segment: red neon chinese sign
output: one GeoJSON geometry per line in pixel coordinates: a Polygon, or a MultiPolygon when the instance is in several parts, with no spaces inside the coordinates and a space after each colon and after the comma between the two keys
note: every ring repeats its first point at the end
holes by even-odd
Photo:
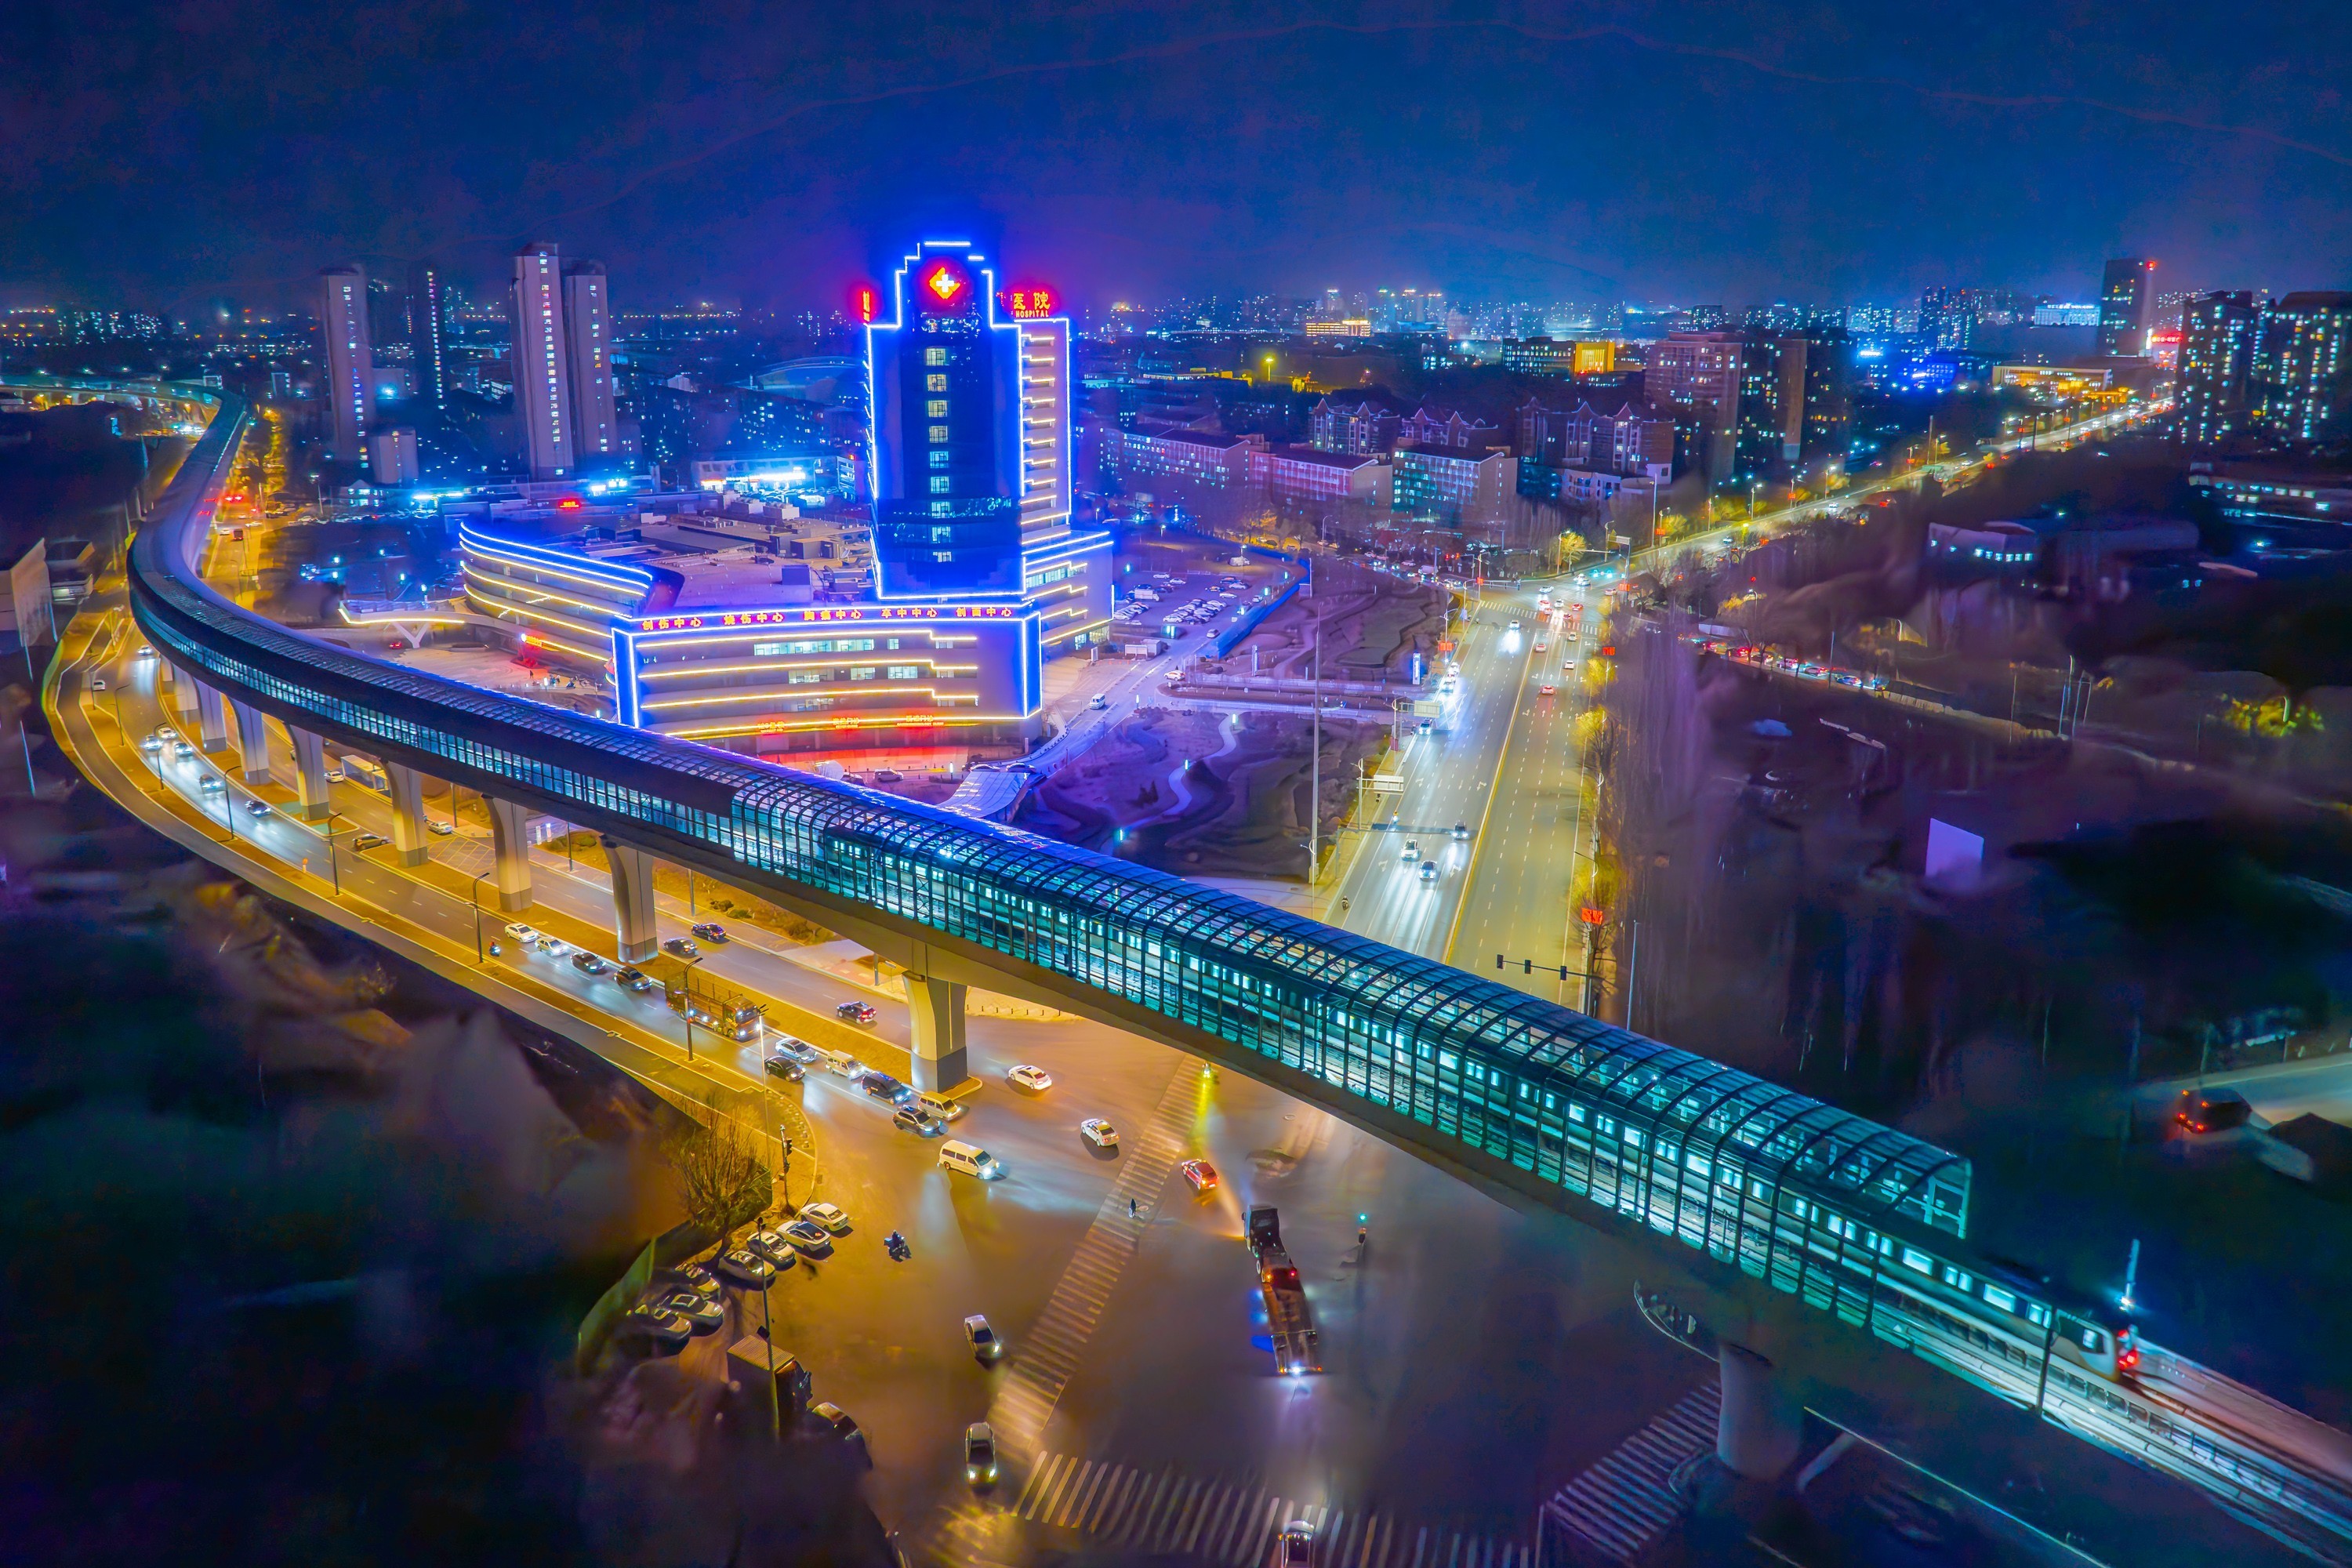
{"type": "Polygon", "coordinates": [[[863,324],[870,324],[879,318],[879,292],[871,283],[859,282],[852,286],[849,294],[850,313],[854,319],[863,324]]]}
{"type": "Polygon", "coordinates": [[[1017,319],[1035,319],[1054,316],[1057,311],[1059,300],[1052,288],[1037,285],[1028,285],[1010,291],[1003,297],[1006,307],[1011,314],[1017,319]]]}

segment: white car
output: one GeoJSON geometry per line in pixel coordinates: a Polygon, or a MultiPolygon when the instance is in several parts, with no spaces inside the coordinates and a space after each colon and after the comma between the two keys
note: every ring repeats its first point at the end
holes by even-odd
{"type": "Polygon", "coordinates": [[[177,731],[169,724],[159,727],[155,733],[159,737],[165,741],[172,741],[177,739],[177,731]]]}
{"type": "Polygon", "coordinates": [[[142,752],[152,754],[160,752],[164,742],[158,736],[151,735],[142,739],[139,743],[139,748],[142,752]]]}
{"type": "Polygon", "coordinates": [[[93,677],[89,683],[90,689],[95,691],[104,691],[108,689],[108,684],[105,679],[101,677],[93,677]]]}
{"type": "Polygon", "coordinates": [[[537,942],[541,934],[534,928],[523,923],[509,923],[505,928],[505,934],[516,942],[528,944],[537,942]]]}
{"type": "Polygon", "coordinates": [[[828,1232],[837,1235],[845,1233],[850,1227],[849,1216],[838,1206],[830,1203],[821,1202],[803,1205],[799,1212],[801,1217],[815,1223],[828,1232]]]}
{"type": "Polygon", "coordinates": [[[1023,1064],[1012,1068],[1006,1075],[1008,1081],[1016,1087],[1041,1093],[1052,1087],[1053,1079],[1044,1069],[1034,1065],[1023,1064]]]}
{"type": "Polygon", "coordinates": [[[1118,1147],[1119,1136],[1109,1122],[1100,1118],[1089,1118],[1079,1123],[1079,1131],[1086,1141],[1097,1149],[1108,1149],[1118,1147]]]}

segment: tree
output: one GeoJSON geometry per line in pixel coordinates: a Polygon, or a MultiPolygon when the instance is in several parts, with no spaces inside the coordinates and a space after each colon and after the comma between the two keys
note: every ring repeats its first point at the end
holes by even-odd
{"type": "Polygon", "coordinates": [[[692,1224],[720,1237],[761,1214],[773,1197],[773,1176],[748,1134],[733,1120],[722,1117],[709,1126],[698,1124],[671,1137],[665,1152],[680,1178],[681,1200],[692,1224]]]}

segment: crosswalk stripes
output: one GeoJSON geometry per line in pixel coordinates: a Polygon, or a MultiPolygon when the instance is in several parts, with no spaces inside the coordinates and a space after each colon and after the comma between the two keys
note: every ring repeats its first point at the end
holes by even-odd
{"type": "Polygon", "coordinates": [[[1234,1568],[1256,1568],[1269,1560],[1280,1530],[1295,1520],[1315,1526],[1319,1568],[1533,1568],[1533,1549],[1518,1541],[1427,1527],[1403,1528],[1390,1515],[1294,1500],[1261,1488],[1180,1474],[1171,1468],[1153,1471],[1068,1455],[1043,1453],[1008,1510],[1023,1521],[1100,1537],[1111,1544],[1234,1568]]]}
{"type": "Polygon", "coordinates": [[[1016,1454],[1034,1451],[1126,1266],[1136,1252],[1146,1222],[1151,1217],[1183,1148],[1198,1084],[1192,1058],[1181,1057],[1151,1121],[1127,1141],[1118,1175],[1073,1255],[1038,1321],[1022,1336],[1013,1364],[1002,1384],[988,1418],[1002,1441],[1016,1454]]]}
{"type": "Polygon", "coordinates": [[[1720,1384],[1710,1383],[1692,1391],[1677,1404],[1560,1488],[1544,1507],[1547,1521],[1576,1537],[1604,1560],[1631,1563],[1657,1541],[1679,1513],[1680,1504],[1670,1483],[1676,1468],[1716,1447],[1720,1384]]]}

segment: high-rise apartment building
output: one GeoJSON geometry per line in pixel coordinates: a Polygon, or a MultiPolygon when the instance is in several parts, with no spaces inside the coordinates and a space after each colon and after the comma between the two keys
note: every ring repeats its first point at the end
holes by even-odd
{"type": "Polygon", "coordinates": [[[1916,320],[1916,331],[1930,347],[1964,350],[1973,346],[1979,313],[1979,293],[1973,289],[1932,287],[1922,289],[1916,320]]]}
{"type": "Polygon", "coordinates": [[[2177,427],[2181,439],[2192,445],[2210,445],[2248,431],[2252,422],[2251,380],[2260,339],[2263,314],[2251,292],[2214,291],[2190,300],[2185,307],[2176,385],[2177,427]]]}
{"type": "Polygon", "coordinates": [[[618,455],[621,451],[612,370],[613,315],[604,269],[594,261],[564,265],[555,244],[533,244],[515,257],[510,353],[516,410],[524,428],[531,476],[538,479],[566,479],[618,455]]]}
{"type": "Polygon", "coordinates": [[[573,405],[574,449],[579,460],[591,466],[619,455],[620,446],[612,363],[613,321],[605,269],[600,262],[582,261],[567,265],[564,273],[564,321],[573,405]]]}
{"type": "Polygon", "coordinates": [[[1809,464],[1819,458],[1842,460],[1851,452],[1854,384],[1854,344],[1851,333],[1842,329],[1822,329],[1807,334],[1803,381],[1801,458],[1809,464]]]}
{"type": "Polygon", "coordinates": [[[516,256],[509,353],[515,412],[524,430],[530,477],[541,480],[569,478],[576,471],[577,460],[572,414],[571,363],[563,325],[563,297],[561,259],[555,244],[533,244],[516,256]]]}
{"type": "Polygon", "coordinates": [[[1803,434],[1803,399],[1807,342],[1802,336],[1759,332],[1743,345],[1736,444],[1737,466],[1743,479],[1752,479],[1774,476],[1796,464],[1803,434]]]}
{"type": "Polygon", "coordinates": [[[444,296],[438,269],[428,264],[418,264],[411,271],[408,301],[407,328],[416,398],[427,407],[445,407],[447,386],[444,338],[444,296]]]}
{"type": "Polygon", "coordinates": [[[2116,258],[2105,262],[2100,295],[2096,350],[2102,355],[2142,356],[2147,353],[2155,262],[2145,258],[2116,258]]]}
{"type": "Polygon", "coordinates": [[[364,270],[355,266],[325,268],[320,275],[323,295],[320,319],[326,366],[325,383],[321,390],[330,457],[347,462],[366,458],[365,437],[374,415],[372,338],[369,330],[369,288],[364,270]]]}
{"type": "Polygon", "coordinates": [[[1716,331],[1678,331],[1652,346],[1643,370],[1643,396],[1647,403],[1674,410],[1685,453],[1685,464],[1712,481],[1731,472],[1746,342],[1740,333],[1716,331]]]}
{"type": "Polygon", "coordinates": [[[2262,324],[2252,376],[2253,395],[2259,401],[2257,416],[2275,439],[2291,443],[2334,441],[2352,434],[2352,291],[2300,291],[2286,295],[2269,309],[2262,324]]]}

